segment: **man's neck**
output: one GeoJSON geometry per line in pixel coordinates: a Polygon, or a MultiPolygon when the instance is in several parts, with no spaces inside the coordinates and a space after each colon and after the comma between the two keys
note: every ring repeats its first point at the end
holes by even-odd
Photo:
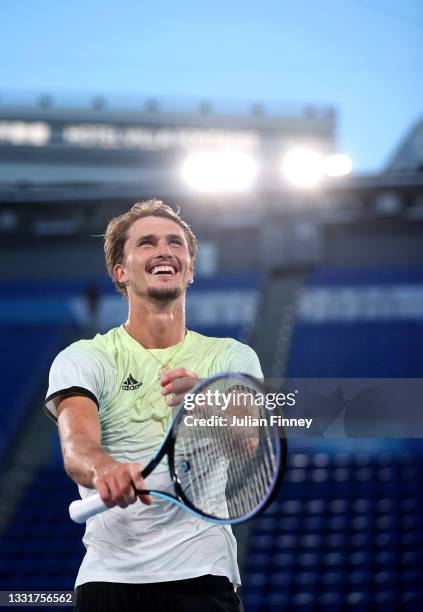
{"type": "Polygon", "coordinates": [[[186,331],[185,322],[185,304],[184,297],[182,297],[169,303],[161,304],[154,301],[129,300],[129,308],[128,319],[125,324],[125,328],[128,333],[144,347],[148,349],[159,348],[167,348],[180,342],[184,339],[186,331]]]}

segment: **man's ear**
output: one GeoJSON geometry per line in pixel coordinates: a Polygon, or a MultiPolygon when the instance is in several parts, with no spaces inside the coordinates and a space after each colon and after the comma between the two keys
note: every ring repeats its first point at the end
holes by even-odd
{"type": "Polygon", "coordinates": [[[113,273],[114,277],[117,281],[118,282],[122,284],[126,284],[128,280],[125,268],[123,264],[116,264],[113,269],[113,273]]]}
{"type": "Polygon", "coordinates": [[[190,278],[189,282],[191,285],[194,281],[194,269],[193,265],[192,260],[191,260],[189,268],[190,272],[190,278]]]}

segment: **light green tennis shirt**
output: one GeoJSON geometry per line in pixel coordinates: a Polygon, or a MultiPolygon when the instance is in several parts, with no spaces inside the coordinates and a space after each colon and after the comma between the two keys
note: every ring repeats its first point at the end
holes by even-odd
{"type": "MultiPolygon", "coordinates": [[[[57,418],[56,410],[62,398],[73,395],[81,395],[91,398],[98,407],[104,449],[118,461],[138,461],[145,466],[160,446],[172,420],[172,412],[161,393],[160,370],[183,367],[205,378],[222,371],[237,371],[263,378],[258,358],[251,348],[231,338],[212,338],[189,330],[182,342],[166,349],[145,349],[120,326],[103,335],[98,334],[91,340],[80,340],[59,353],[51,366],[45,410],[53,419],[57,418]]],[[[137,501],[126,509],[116,508],[88,520],[83,541],[87,550],[77,577],[75,586],[92,581],[136,583],[158,582],[191,578],[207,574],[226,576],[236,585],[241,584],[236,559],[236,541],[229,526],[212,525],[171,503],[155,498],[150,508],[137,501]]],[[[148,488],[173,491],[167,466],[164,462],[147,479],[148,488]]],[[[94,490],[79,486],[81,498],[93,494],[94,490]]]]}

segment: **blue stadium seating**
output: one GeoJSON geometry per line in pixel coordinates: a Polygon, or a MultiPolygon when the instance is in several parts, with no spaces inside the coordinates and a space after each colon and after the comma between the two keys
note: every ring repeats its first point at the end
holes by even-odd
{"type": "Polygon", "coordinates": [[[315,323],[300,321],[295,323],[287,369],[287,377],[334,378],[388,378],[392,377],[403,378],[421,377],[423,372],[423,320],[421,321],[397,321],[369,322],[359,321],[344,323],[335,322],[315,323]]]}
{"type": "Polygon", "coordinates": [[[0,542],[0,590],[73,590],[74,581],[84,552],[82,543],[83,527],[73,523],[68,517],[68,505],[75,498],[76,487],[64,473],[60,465],[41,469],[27,491],[25,499],[15,515],[12,523],[0,542]],[[49,504],[45,505],[48,498],[49,504]]]}
{"type": "Polygon", "coordinates": [[[287,477],[279,498],[254,524],[244,582],[243,597],[246,610],[264,612],[276,610],[420,610],[423,602],[422,508],[423,504],[423,454],[419,445],[404,442],[402,451],[385,441],[375,442],[371,453],[356,452],[341,456],[327,441],[318,450],[294,445],[287,477]],[[321,472],[315,487],[317,469],[321,472]]]}
{"type": "MultiPolygon", "coordinates": [[[[318,318],[314,321],[306,317],[297,319],[294,326],[286,375],[290,377],[313,377],[317,378],[356,377],[393,377],[404,378],[421,377],[423,372],[423,313],[418,317],[404,314],[399,317],[393,312],[391,316],[385,312],[378,313],[371,311],[342,321],[329,315],[318,318]]],[[[391,287],[412,287],[421,288],[423,284],[423,267],[405,268],[349,269],[319,269],[313,272],[307,280],[306,287],[313,290],[320,289],[332,290],[349,288],[352,292],[365,288],[385,289],[388,293],[391,287]]]]}
{"type": "Polygon", "coordinates": [[[395,267],[388,266],[384,267],[354,268],[355,267],[331,268],[318,268],[311,273],[307,280],[307,285],[312,287],[317,286],[327,287],[336,286],[385,286],[402,284],[423,285],[423,269],[421,265],[417,266],[395,267]]]}
{"type": "Polygon", "coordinates": [[[2,380],[2,402],[4,407],[0,414],[0,461],[17,433],[21,421],[25,416],[29,401],[40,385],[45,382],[45,374],[51,361],[58,350],[63,339],[64,328],[53,325],[21,325],[6,326],[0,324],[0,342],[3,348],[0,354],[0,369],[2,380]]]}

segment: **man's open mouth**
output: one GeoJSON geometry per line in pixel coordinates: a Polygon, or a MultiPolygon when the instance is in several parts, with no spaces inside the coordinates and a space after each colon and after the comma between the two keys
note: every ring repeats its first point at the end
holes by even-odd
{"type": "Polygon", "coordinates": [[[175,275],[177,272],[176,268],[172,265],[168,264],[161,264],[153,267],[149,270],[148,271],[149,274],[156,275],[175,275]]]}

